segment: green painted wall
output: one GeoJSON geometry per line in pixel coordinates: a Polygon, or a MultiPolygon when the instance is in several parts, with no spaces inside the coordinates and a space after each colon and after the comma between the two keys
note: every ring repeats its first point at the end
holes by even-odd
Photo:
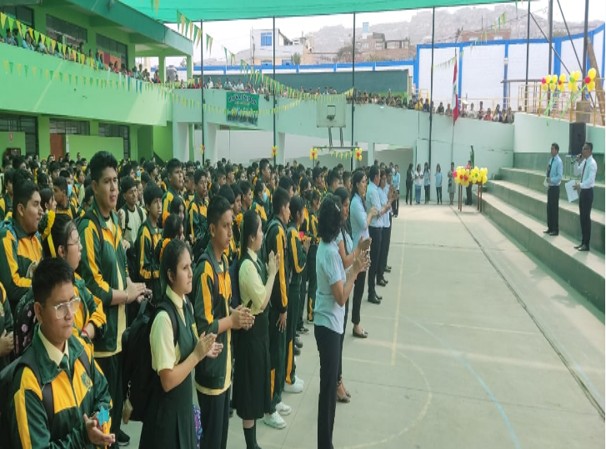
{"type": "Polygon", "coordinates": [[[21,152],[24,156],[26,150],[25,141],[25,132],[0,132],[0,154],[3,154],[7,147],[14,148],[21,148],[21,152]]]}
{"type": "Polygon", "coordinates": [[[137,133],[138,141],[138,158],[145,157],[146,160],[150,160],[153,155],[153,128],[150,126],[140,126],[137,133]]]}
{"type": "Polygon", "coordinates": [[[0,109],[31,114],[59,115],[130,124],[165,125],[170,117],[171,109],[171,99],[156,85],[129,80],[119,75],[104,71],[99,71],[85,65],[7,45],[0,45],[0,109]]]}
{"type": "Polygon", "coordinates": [[[81,156],[90,160],[95,153],[102,150],[108,151],[114,155],[119,160],[123,159],[123,139],[119,137],[101,137],[95,136],[69,135],[66,138],[69,145],[70,154],[75,156],[80,151],[81,156]]]}
{"type": "Polygon", "coordinates": [[[172,123],[167,126],[163,127],[154,127],[153,130],[152,142],[153,150],[165,163],[173,157],[173,138],[172,123]]]}
{"type": "Polygon", "coordinates": [[[50,140],[49,129],[50,121],[49,117],[45,116],[38,116],[38,131],[39,153],[40,159],[49,157],[50,151],[50,140]]]}
{"type": "Polygon", "coordinates": [[[139,160],[138,137],[138,126],[133,125],[129,127],[130,147],[130,160],[139,160]]]}

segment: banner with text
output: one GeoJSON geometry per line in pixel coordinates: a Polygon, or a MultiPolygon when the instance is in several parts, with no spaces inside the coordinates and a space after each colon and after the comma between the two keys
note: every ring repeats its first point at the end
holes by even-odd
{"type": "Polygon", "coordinates": [[[243,124],[257,125],[259,113],[259,95],[242,92],[226,92],[226,117],[227,121],[236,122],[243,124]]]}

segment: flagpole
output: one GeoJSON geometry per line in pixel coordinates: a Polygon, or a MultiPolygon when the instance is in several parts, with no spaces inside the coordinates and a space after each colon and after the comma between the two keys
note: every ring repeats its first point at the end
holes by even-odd
{"type": "MultiPolygon", "coordinates": [[[[201,101],[201,134],[202,156],[202,167],[205,163],[205,146],[204,113],[204,48],[202,40],[202,36],[200,39],[201,71],[200,75],[201,101]]],[[[200,24],[200,33],[203,37],[203,22],[201,19],[200,24]]]]}
{"type": "Polygon", "coordinates": [[[457,52],[455,47],[455,74],[453,78],[453,90],[454,94],[453,103],[453,113],[452,111],[453,116],[452,129],[451,141],[450,158],[451,162],[454,162],[454,132],[456,120],[458,116],[458,111],[455,116],[455,109],[458,109],[458,102],[457,81],[458,83],[457,76],[458,76],[457,69],[457,52]]]}

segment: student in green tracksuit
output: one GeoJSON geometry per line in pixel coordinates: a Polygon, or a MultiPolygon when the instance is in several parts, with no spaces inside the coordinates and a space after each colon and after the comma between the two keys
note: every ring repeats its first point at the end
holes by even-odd
{"type": "Polygon", "coordinates": [[[18,301],[26,294],[31,285],[31,276],[36,266],[42,258],[42,248],[38,230],[38,226],[42,216],[41,198],[37,187],[26,172],[20,170],[14,173],[13,202],[12,217],[7,220],[0,231],[0,280],[6,290],[9,302],[14,313],[18,301]]]}
{"type": "Polygon", "coordinates": [[[303,273],[306,263],[306,255],[310,244],[310,240],[305,238],[301,241],[299,230],[304,218],[303,210],[304,208],[304,200],[299,196],[294,196],[290,201],[289,209],[291,219],[287,231],[287,251],[292,274],[289,285],[288,294],[288,305],[286,339],[286,366],[285,391],[295,393],[300,393],[303,389],[303,381],[296,376],[295,351],[295,337],[298,320],[297,313],[299,309],[299,304],[301,300],[301,286],[303,273]]]}
{"type": "Polygon", "coordinates": [[[229,418],[229,392],[232,372],[231,329],[249,329],[255,321],[250,309],[243,307],[231,311],[229,305],[231,298],[231,283],[225,251],[229,246],[232,236],[233,212],[230,204],[224,197],[217,195],[210,200],[207,214],[209,226],[210,242],[194,271],[192,294],[195,318],[198,334],[211,333],[216,335],[216,342],[223,345],[223,350],[215,359],[207,358],[197,365],[195,375],[196,387],[204,430],[200,443],[200,449],[226,449],[229,418]]]}
{"type": "Polygon", "coordinates": [[[163,226],[170,213],[170,207],[174,198],[179,197],[183,201],[181,194],[183,188],[184,182],[183,167],[181,161],[175,158],[173,158],[168,162],[166,167],[168,179],[168,187],[162,199],[162,219],[160,224],[163,226]]]}
{"type": "Polygon", "coordinates": [[[271,407],[264,419],[264,423],[275,428],[282,428],[286,425],[280,415],[287,415],[291,413],[291,407],[282,402],[282,393],[285,381],[286,351],[286,332],[288,301],[288,290],[290,270],[287,254],[286,231],[285,227],[289,220],[290,214],[289,204],[290,200],[289,194],[285,189],[278,187],[273,195],[273,218],[268,225],[265,238],[265,246],[267,255],[272,252],[280,257],[278,272],[271,295],[271,307],[269,313],[269,338],[271,393],[271,407]]]}
{"type": "Polygon", "coordinates": [[[115,435],[108,432],[109,425],[103,426],[96,420],[101,409],[109,410],[112,406],[107,382],[95,360],[89,345],[72,333],[74,314],[80,300],[74,293],[74,272],[67,262],[60,258],[49,258],[43,260],[34,274],[32,285],[35,300],[34,309],[39,324],[34,331],[32,344],[22,357],[22,363],[16,368],[11,386],[11,397],[14,401],[14,406],[9,408],[7,417],[10,427],[10,435],[1,435],[8,447],[17,449],[35,447],[92,448],[96,446],[106,446],[114,443],[115,435]],[[52,410],[45,399],[47,392],[52,395],[52,410]],[[49,416],[48,410],[55,411],[49,416]]]}
{"type": "Polygon", "coordinates": [[[0,282],[0,371],[9,363],[9,357],[8,357],[14,348],[13,329],[13,322],[11,308],[8,302],[5,289],[0,282]]]}
{"type": "Polygon", "coordinates": [[[125,444],[131,439],[120,430],[123,400],[122,381],[122,335],[127,325],[126,304],[142,300],[147,291],[144,283],[134,283],[127,277],[126,264],[126,255],[122,242],[122,234],[115,209],[119,192],[118,185],[117,162],[113,155],[105,151],[100,151],[92,157],[89,165],[94,195],[93,205],[79,223],[78,230],[83,247],[82,258],[79,267],[79,272],[91,293],[102,301],[107,320],[106,332],[95,341],[95,356],[107,379],[109,391],[113,401],[112,416],[112,431],[116,436],[118,442],[125,444]]]}
{"type": "Polygon", "coordinates": [[[162,239],[162,232],[158,225],[161,214],[161,207],[162,191],[155,183],[148,183],[144,191],[144,200],[147,213],[147,218],[139,229],[138,235],[135,244],[135,250],[138,260],[139,276],[145,283],[148,289],[152,290],[152,297],[154,302],[159,301],[162,296],[160,285],[160,265],[159,260],[156,255],[156,249],[159,243],[162,239]]]}

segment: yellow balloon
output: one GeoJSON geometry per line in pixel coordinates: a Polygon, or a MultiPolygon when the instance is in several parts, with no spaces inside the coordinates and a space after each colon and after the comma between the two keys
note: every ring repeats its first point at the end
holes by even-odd
{"type": "Polygon", "coordinates": [[[588,72],[588,77],[593,81],[595,78],[597,74],[596,69],[594,68],[590,68],[588,72]]]}
{"type": "Polygon", "coordinates": [[[542,84],[541,86],[541,90],[546,91],[548,90],[548,84],[542,84]]]}
{"type": "Polygon", "coordinates": [[[552,83],[549,87],[552,92],[555,90],[556,86],[557,85],[552,83]]]}
{"type": "Polygon", "coordinates": [[[575,81],[574,83],[571,83],[570,90],[573,92],[577,92],[578,90],[578,85],[575,81]]]}
{"type": "Polygon", "coordinates": [[[565,83],[567,80],[567,78],[565,74],[561,74],[559,78],[559,80],[561,83],[565,83]]]}
{"type": "Polygon", "coordinates": [[[580,80],[582,75],[580,71],[579,72],[578,70],[573,72],[574,79],[575,81],[579,81],[580,80]]]}
{"type": "Polygon", "coordinates": [[[587,84],[587,87],[589,92],[593,92],[595,89],[595,81],[592,80],[591,82],[587,84]]]}

